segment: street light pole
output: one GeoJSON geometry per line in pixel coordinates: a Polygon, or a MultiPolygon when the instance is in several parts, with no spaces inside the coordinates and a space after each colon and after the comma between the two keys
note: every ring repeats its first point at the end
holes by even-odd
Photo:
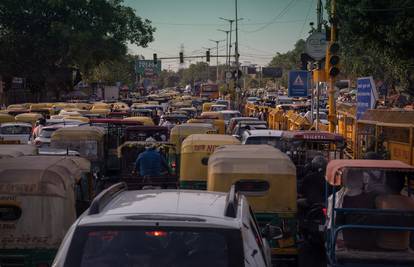
{"type": "Polygon", "coordinates": [[[228,49],[228,70],[230,69],[231,59],[230,60],[231,56],[231,50],[232,44],[231,46],[232,32],[232,26],[235,21],[234,19],[228,19],[221,17],[218,18],[226,21],[230,23],[230,28],[229,33],[230,33],[228,49]]]}
{"type": "Polygon", "coordinates": [[[216,83],[218,83],[219,70],[218,67],[219,69],[218,56],[218,46],[219,42],[225,41],[223,40],[213,40],[211,39],[209,40],[216,43],[216,83]]]}
{"type": "Polygon", "coordinates": [[[229,35],[230,31],[226,30],[228,31],[224,30],[218,29],[216,30],[226,33],[226,69],[228,66],[228,59],[229,55],[228,51],[229,39],[229,35]]]}

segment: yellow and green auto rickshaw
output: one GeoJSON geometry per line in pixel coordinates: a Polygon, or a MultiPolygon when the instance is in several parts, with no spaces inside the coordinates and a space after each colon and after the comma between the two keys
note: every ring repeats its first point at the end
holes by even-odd
{"type": "Polygon", "coordinates": [[[272,249],[272,259],[277,262],[283,261],[288,262],[295,261],[297,256],[297,242],[296,238],[297,220],[297,197],[296,170],[295,166],[288,156],[279,150],[268,145],[252,145],[247,146],[227,145],[215,149],[217,150],[210,156],[208,163],[208,169],[207,190],[214,191],[227,192],[234,184],[238,192],[246,195],[261,228],[264,233],[276,228],[281,230],[282,237],[277,240],[268,238],[272,249]]]}
{"type": "Polygon", "coordinates": [[[217,130],[214,126],[210,124],[200,123],[185,123],[176,125],[171,129],[169,142],[175,146],[175,157],[177,160],[175,164],[174,164],[176,169],[179,174],[180,163],[181,145],[185,138],[193,134],[217,134],[217,130]]]}
{"type": "Polygon", "coordinates": [[[106,169],[106,161],[104,148],[105,148],[104,140],[105,133],[103,128],[91,126],[81,126],[77,127],[67,127],[61,128],[52,133],[50,146],[53,148],[71,150],[79,152],[80,156],[85,158],[91,161],[92,167],[94,173],[105,173],[106,169]]]}
{"type": "Polygon", "coordinates": [[[207,175],[207,165],[209,156],[211,155],[218,146],[229,144],[240,144],[240,141],[236,138],[232,136],[219,134],[194,134],[187,137],[182,143],[181,147],[180,170],[180,188],[189,189],[206,189],[207,175]]]}
{"type": "Polygon", "coordinates": [[[15,158],[0,158],[0,221],[1,225],[0,238],[0,258],[2,266],[26,266],[31,267],[50,266],[53,260],[62,240],[72,224],[76,219],[88,206],[93,196],[91,192],[92,185],[90,177],[90,162],[80,157],[54,156],[24,156],[15,158]]]}
{"type": "Polygon", "coordinates": [[[199,124],[200,123],[207,124],[211,124],[216,129],[219,134],[225,134],[225,124],[224,120],[222,120],[215,118],[203,118],[197,117],[187,121],[187,123],[195,123],[199,124]]]}

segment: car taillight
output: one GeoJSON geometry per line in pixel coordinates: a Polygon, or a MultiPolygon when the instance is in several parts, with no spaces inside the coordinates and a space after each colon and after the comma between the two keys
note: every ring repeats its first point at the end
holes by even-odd
{"type": "Polygon", "coordinates": [[[144,233],[148,236],[157,237],[165,237],[167,236],[167,232],[163,231],[148,231],[144,233]]]}
{"type": "Polygon", "coordinates": [[[175,169],[176,167],[176,162],[172,162],[171,165],[171,167],[175,169]]]}

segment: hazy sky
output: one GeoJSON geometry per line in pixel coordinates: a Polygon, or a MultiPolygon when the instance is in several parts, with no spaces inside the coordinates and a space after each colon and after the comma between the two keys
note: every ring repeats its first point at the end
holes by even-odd
{"type": "MultiPolygon", "coordinates": [[[[216,29],[229,30],[229,23],[222,21],[219,17],[234,19],[235,15],[235,0],[125,0],[125,4],[134,8],[140,17],[149,19],[156,28],[153,42],[146,48],[130,46],[130,53],[144,55],[146,59],[152,59],[153,53],[157,53],[158,57],[178,56],[181,45],[184,45],[184,55],[202,55],[206,53],[204,47],[216,47],[215,43],[208,40],[226,40],[226,34],[216,29]]],[[[239,17],[244,19],[239,22],[239,50],[241,62],[262,65],[267,65],[276,52],[285,52],[293,48],[294,43],[300,38],[307,38],[309,29],[309,22],[316,22],[316,6],[317,0],[238,0],[238,6],[239,17]]],[[[162,69],[177,69],[179,62],[174,60],[162,60],[162,69]]],[[[219,54],[225,54],[225,41],[219,44],[219,54]]],[[[213,58],[210,64],[215,65],[217,59],[213,58]]],[[[192,63],[202,60],[192,59],[192,63]]],[[[223,57],[219,62],[225,62],[223,57]]],[[[187,59],[185,64],[191,63],[187,59]]],[[[216,53],[214,48],[211,53],[216,53]]]]}

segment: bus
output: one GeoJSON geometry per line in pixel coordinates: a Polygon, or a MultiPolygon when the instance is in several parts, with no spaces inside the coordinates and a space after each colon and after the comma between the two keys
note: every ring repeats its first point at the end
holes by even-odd
{"type": "Polygon", "coordinates": [[[214,99],[218,99],[219,97],[219,92],[218,85],[216,84],[201,84],[200,91],[200,97],[203,98],[207,98],[211,100],[214,99]]]}

